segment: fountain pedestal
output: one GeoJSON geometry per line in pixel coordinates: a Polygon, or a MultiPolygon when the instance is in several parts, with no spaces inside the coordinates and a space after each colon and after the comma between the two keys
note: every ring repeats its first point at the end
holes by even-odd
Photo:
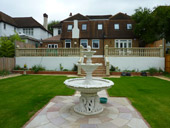
{"type": "Polygon", "coordinates": [[[92,115],[97,114],[103,111],[103,108],[101,104],[100,103],[99,97],[97,94],[97,92],[101,91],[101,90],[109,88],[114,84],[113,82],[109,80],[103,79],[92,78],[92,73],[97,67],[102,65],[103,64],[95,63],[97,64],[92,64],[91,56],[95,53],[95,51],[91,51],[91,47],[89,45],[87,48],[87,51],[83,51],[84,55],[88,58],[86,64],[84,63],[80,64],[82,68],[86,73],[86,77],[84,78],[79,78],[69,79],[64,82],[68,87],[76,90],[81,92],[81,96],[78,104],[74,106],[74,111],[81,114],[86,115],[92,115]]]}
{"type": "Polygon", "coordinates": [[[90,115],[97,114],[103,111],[103,107],[102,106],[99,102],[99,95],[98,97],[97,93],[87,94],[89,93],[81,93],[81,96],[79,100],[79,104],[75,105],[74,110],[75,111],[78,113],[85,115],[90,115]]]}

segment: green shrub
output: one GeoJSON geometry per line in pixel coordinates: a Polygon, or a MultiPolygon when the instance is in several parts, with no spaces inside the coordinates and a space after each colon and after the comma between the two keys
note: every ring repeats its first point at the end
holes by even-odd
{"type": "Polygon", "coordinates": [[[14,68],[14,70],[22,70],[22,68],[18,65],[17,64],[14,68]]]}
{"type": "Polygon", "coordinates": [[[73,66],[72,71],[77,71],[77,67],[78,68],[76,64],[74,64],[74,68],[73,66]]]}
{"type": "Polygon", "coordinates": [[[60,71],[63,71],[63,67],[61,63],[60,66],[60,71]]]}
{"type": "Polygon", "coordinates": [[[158,69],[157,69],[153,67],[151,69],[150,67],[147,71],[150,73],[151,77],[152,75],[159,72],[158,69]]]}
{"type": "Polygon", "coordinates": [[[113,67],[115,66],[111,65],[110,72],[120,72],[120,69],[117,67],[113,67]]]}
{"type": "Polygon", "coordinates": [[[64,69],[63,71],[70,71],[68,69],[64,69]]]}
{"type": "Polygon", "coordinates": [[[41,66],[43,65],[35,65],[31,68],[32,72],[33,70],[35,74],[36,73],[40,71],[44,71],[45,69],[46,68],[41,66]]]}
{"type": "Polygon", "coordinates": [[[0,76],[5,76],[10,74],[10,72],[6,70],[2,70],[4,71],[0,71],[0,76]]]}

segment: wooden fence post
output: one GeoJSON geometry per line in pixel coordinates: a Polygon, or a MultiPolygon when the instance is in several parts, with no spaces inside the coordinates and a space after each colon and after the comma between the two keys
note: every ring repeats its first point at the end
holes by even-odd
{"type": "Polygon", "coordinates": [[[164,55],[164,50],[162,46],[160,46],[160,57],[163,57],[164,55]]]}

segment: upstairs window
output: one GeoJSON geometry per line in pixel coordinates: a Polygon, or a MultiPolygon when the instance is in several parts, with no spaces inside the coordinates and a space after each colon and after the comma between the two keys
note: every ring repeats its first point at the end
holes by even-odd
{"type": "Polygon", "coordinates": [[[88,44],[88,40],[86,39],[81,39],[80,41],[80,45],[81,45],[85,48],[87,48],[88,44]]]}
{"type": "Polygon", "coordinates": [[[98,24],[98,30],[102,30],[103,29],[103,25],[102,24],[98,24]]]}
{"type": "Polygon", "coordinates": [[[119,30],[119,24],[114,24],[114,28],[115,30],[119,30]]]}
{"type": "Polygon", "coordinates": [[[6,29],[6,24],[4,22],[4,29],[6,29]]]}
{"type": "Polygon", "coordinates": [[[87,24],[82,24],[82,30],[87,30],[87,24]]]}
{"type": "Polygon", "coordinates": [[[58,29],[58,34],[61,34],[61,29],[58,29]]]}
{"type": "Polygon", "coordinates": [[[67,28],[68,31],[71,31],[72,29],[72,25],[68,25],[67,28]]]}
{"type": "Polygon", "coordinates": [[[127,29],[130,30],[132,29],[132,24],[127,24],[127,29]]]}
{"type": "Polygon", "coordinates": [[[23,32],[24,34],[33,36],[34,33],[33,28],[23,28],[23,32]]]}
{"type": "Polygon", "coordinates": [[[65,42],[65,48],[71,48],[71,39],[66,39],[65,42]]]}
{"type": "Polygon", "coordinates": [[[99,49],[99,40],[97,39],[93,39],[92,42],[92,48],[95,49],[99,49]]]}

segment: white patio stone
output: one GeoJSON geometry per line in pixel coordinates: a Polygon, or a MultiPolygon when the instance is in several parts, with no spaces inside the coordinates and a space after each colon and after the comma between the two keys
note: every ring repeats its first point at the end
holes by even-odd
{"type": "Polygon", "coordinates": [[[128,126],[130,126],[132,128],[148,128],[148,127],[142,119],[133,118],[128,124],[128,126]]]}

